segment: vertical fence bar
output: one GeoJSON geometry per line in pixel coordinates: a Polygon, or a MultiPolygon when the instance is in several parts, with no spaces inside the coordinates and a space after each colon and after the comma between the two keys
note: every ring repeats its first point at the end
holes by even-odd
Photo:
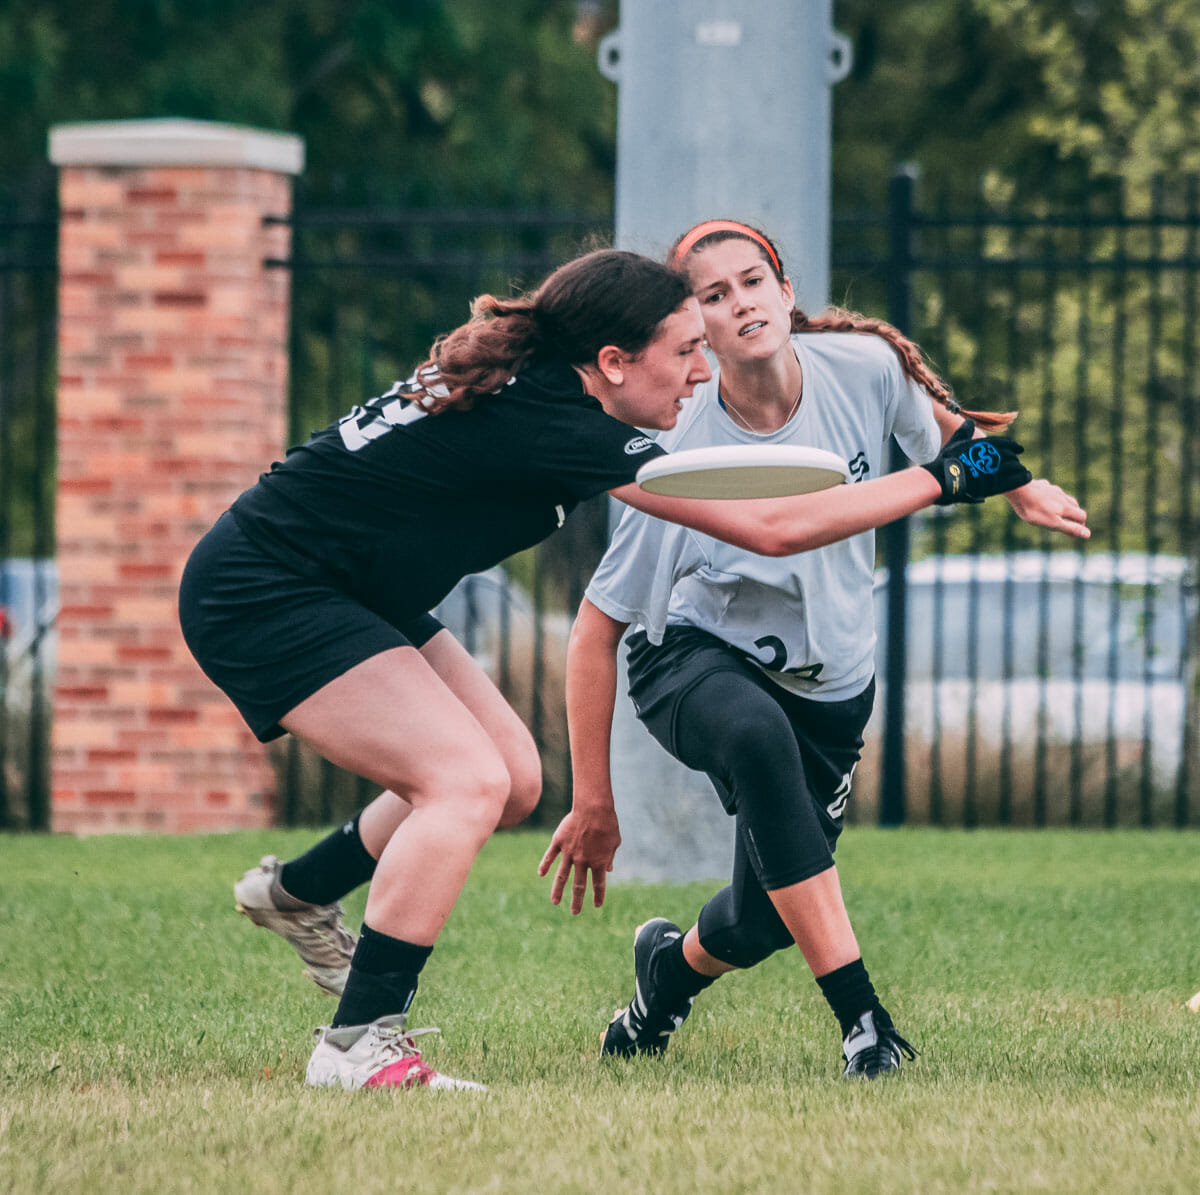
{"type": "MultiPolygon", "coordinates": [[[[980,782],[979,756],[980,750],[979,719],[980,643],[981,622],[980,616],[981,580],[975,567],[967,581],[967,644],[966,676],[968,683],[964,788],[961,820],[964,827],[973,828],[979,824],[980,782]]],[[[970,258],[975,263],[975,283],[971,288],[973,304],[971,313],[976,350],[974,372],[985,379],[988,369],[987,343],[988,301],[985,212],[982,191],[976,188],[973,219],[971,223],[970,258]]],[[[971,554],[977,563],[981,555],[981,522],[978,509],[968,508],[963,512],[969,521],[972,537],[971,554]]]]}
{"type": "MultiPolygon", "coordinates": [[[[940,574],[933,585],[930,675],[930,686],[933,697],[930,755],[930,824],[943,826],[946,816],[944,768],[945,740],[942,734],[939,696],[946,673],[945,628],[946,589],[943,578],[940,574]]],[[[948,263],[952,260],[951,224],[945,190],[940,193],[938,209],[939,234],[937,252],[944,264],[938,274],[939,293],[946,298],[953,293],[953,272],[948,263]]],[[[939,352],[947,367],[951,365],[952,319],[949,301],[942,301],[939,311],[939,352]]],[[[932,554],[939,560],[946,556],[949,520],[941,516],[932,520],[932,554]]]]}
{"type": "MultiPolygon", "coordinates": [[[[1109,372],[1111,377],[1110,396],[1111,404],[1109,461],[1112,478],[1111,514],[1109,521],[1110,549],[1116,559],[1123,544],[1124,494],[1124,437],[1126,393],[1127,284],[1126,259],[1126,219],[1125,188],[1123,180],[1118,180],[1115,189],[1114,266],[1112,288],[1113,326],[1109,372]]],[[[1110,682],[1106,723],[1106,775],[1104,797],[1103,824],[1112,829],[1118,822],[1118,762],[1116,732],[1116,699],[1115,684],[1119,668],[1118,620],[1121,598],[1119,578],[1114,568],[1110,589],[1109,614],[1109,636],[1107,669],[1110,682]]]]}
{"type": "MultiPolygon", "coordinates": [[[[904,823],[906,802],[904,705],[907,668],[906,630],[907,618],[906,568],[910,550],[911,531],[908,518],[902,518],[886,526],[882,531],[883,553],[888,575],[885,715],[879,823],[887,827],[904,823]]],[[[916,170],[905,166],[894,174],[889,189],[888,320],[907,335],[912,331],[913,222],[916,170]]],[[[896,444],[891,445],[891,468],[900,468],[905,463],[896,444]]]]}
{"type": "MultiPolygon", "coordinates": [[[[1082,218],[1078,228],[1077,256],[1080,264],[1077,276],[1079,316],[1076,329],[1075,399],[1074,440],[1075,472],[1072,489],[1085,509],[1087,504],[1087,461],[1086,438],[1088,426],[1088,370],[1091,359],[1090,346],[1091,331],[1090,312],[1091,241],[1089,223],[1092,207],[1091,188],[1085,190],[1082,218]]],[[[1073,635],[1072,670],[1074,685],[1074,718],[1075,732],[1071,753],[1068,822],[1076,828],[1083,823],[1083,748],[1084,702],[1083,673],[1084,661],[1083,622],[1085,592],[1082,576],[1077,572],[1073,581],[1072,620],[1073,635]]]]}
{"type": "MultiPolygon", "coordinates": [[[[1158,471],[1154,466],[1154,455],[1158,452],[1162,382],[1159,370],[1163,316],[1162,286],[1164,273],[1161,263],[1163,248],[1164,179],[1156,175],[1151,188],[1148,282],[1147,375],[1146,396],[1147,408],[1146,441],[1148,457],[1145,475],[1144,508],[1146,515],[1146,549],[1148,556],[1148,570],[1153,569],[1160,547],[1158,510],[1158,471]]],[[[1149,570],[1143,607],[1144,626],[1143,643],[1143,717],[1142,760],[1139,795],[1139,821],[1144,828],[1153,825],[1152,734],[1152,658],[1155,653],[1158,630],[1155,624],[1156,606],[1149,570]]]]}
{"type": "MultiPolygon", "coordinates": [[[[1048,812],[1047,772],[1048,708],[1047,678],[1049,671],[1049,582],[1043,572],[1038,594],[1037,674],[1038,680],[1038,699],[1033,776],[1033,825],[1040,827],[1045,826],[1048,812]]],[[[1043,273],[1041,367],[1041,425],[1040,446],[1044,460],[1055,460],[1052,416],[1054,393],[1053,363],[1055,348],[1055,305],[1057,283],[1055,271],[1056,245],[1052,227],[1047,223],[1043,238],[1043,273]]]]}
{"type": "MultiPolygon", "coordinates": [[[[1183,672],[1182,751],[1176,782],[1174,821],[1177,828],[1187,827],[1190,819],[1190,776],[1196,755],[1195,686],[1192,664],[1196,644],[1194,619],[1188,617],[1187,595],[1196,568],[1197,542],[1193,510],[1193,497],[1197,479],[1196,407],[1200,397],[1197,393],[1196,345],[1197,324],[1200,319],[1197,302],[1197,270],[1194,264],[1183,270],[1182,384],[1180,394],[1182,445],[1180,540],[1184,554],[1190,562],[1187,576],[1182,580],[1181,606],[1184,623],[1181,636],[1183,672]]],[[[1193,174],[1185,180],[1186,235],[1184,241],[1184,257],[1193,264],[1197,257],[1200,223],[1199,178],[1193,174]]]]}
{"type": "MultiPolygon", "coordinates": [[[[1003,682],[1004,697],[1001,721],[1001,755],[999,775],[999,790],[996,817],[1000,825],[1011,825],[1013,818],[1013,692],[1015,647],[1016,583],[1010,571],[1006,570],[1003,588],[1002,658],[1000,672],[1003,682]]],[[[1020,351],[1019,337],[1020,275],[1016,267],[1007,269],[1008,307],[1005,331],[1005,391],[1014,398],[1020,351]]],[[[1004,523],[1004,549],[1006,556],[1015,550],[1015,516],[1009,510],[1004,523]]],[[[1011,236],[1006,248],[1010,258],[1015,254],[1011,236]]]]}

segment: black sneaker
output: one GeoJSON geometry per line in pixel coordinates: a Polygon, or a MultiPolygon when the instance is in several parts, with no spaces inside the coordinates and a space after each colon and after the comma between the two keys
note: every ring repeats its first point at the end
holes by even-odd
{"type": "Polygon", "coordinates": [[[844,1076],[872,1080],[882,1075],[900,1071],[902,1063],[902,1055],[912,1061],[917,1053],[912,1046],[899,1035],[885,1013],[867,1011],[860,1016],[843,1041],[843,1051],[846,1062],[844,1076]]]}
{"type": "Polygon", "coordinates": [[[628,1007],[617,1010],[602,1039],[602,1056],[645,1054],[662,1054],[669,1043],[670,1036],[689,1015],[694,997],[690,997],[674,1007],[666,1007],[656,1001],[653,980],[655,955],[663,946],[683,937],[679,926],[664,918],[653,918],[637,928],[634,941],[635,995],[628,1007]]]}

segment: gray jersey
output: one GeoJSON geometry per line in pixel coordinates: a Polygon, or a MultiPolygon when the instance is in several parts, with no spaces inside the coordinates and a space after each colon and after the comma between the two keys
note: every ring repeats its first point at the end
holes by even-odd
{"type": "MultiPolygon", "coordinates": [[[[875,638],[872,593],[876,538],[871,530],[826,547],[782,558],[761,557],[684,527],[655,519],[631,508],[626,511],[585,593],[591,603],[615,620],[643,627],[652,643],[661,643],[666,626],[685,625],[703,629],[743,652],[782,686],[816,700],[843,700],[863,691],[874,673],[875,638]]],[[[669,451],[733,444],[785,444],[811,446],[834,452],[849,463],[852,483],[879,477],[887,471],[887,444],[893,434],[910,461],[926,463],[940,451],[941,437],[928,393],[906,377],[894,349],[877,335],[854,333],[799,333],[790,338],[803,371],[803,398],[797,413],[779,430],[762,436],[741,428],[718,402],[718,374],[694,392],[675,427],[659,436],[658,443],[669,451]]]]}

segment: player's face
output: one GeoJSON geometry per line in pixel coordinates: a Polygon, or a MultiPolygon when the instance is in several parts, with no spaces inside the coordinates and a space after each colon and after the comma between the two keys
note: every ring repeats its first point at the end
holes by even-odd
{"type": "Polygon", "coordinates": [[[782,351],[789,342],[794,295],[790,282],[780,283],[759,246],[745,238],[737,237],[718,242],[691,255],[688,269],[693,292],[699,302],[709,345],[719,361],[744,362],[767,359],[782,351]]]}
{"type": "Polygon", "coordinates": [[[711,378],[711,369],[703,351],[705,328],[696,299],[689,298],[661,323],[656,337],[637,356],[625,358],[622,365],[623,383],[603,404],[610,415],[638,427],[666,429],[674,426],[684,399],[690,397],[695,387],[711,378]]]}

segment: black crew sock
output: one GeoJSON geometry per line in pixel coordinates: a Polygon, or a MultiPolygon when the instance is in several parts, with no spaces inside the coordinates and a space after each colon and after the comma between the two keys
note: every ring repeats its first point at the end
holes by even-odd
{"type": "Polygon", "coordinates": [[[867,1011],[873,1012],[880,1027],[891,1026],[891,1020],[878,998],[862,959],[860,958],[815,979],[839,1022],[844,1039],[861,1015],[867,1011]]]}
{"type": "Polygon", "coordinates": [[[371,878],[377,863],[363,845],[359,830],[360,811],[354,817],[297,858],[282,865],[280,881],[285,892],[296,899],[317,905],[332,904],[371,878]]]}
{"type": "Polygon", "coordinates": [[[654,953],[652,961],[652,974],[656,1001],[672,1008],[695,996],[714,982],[716,977],[707,976],[693,969],[685,958],[683,950],[683,936],[665,942],[654,953]]]}
{"type": "Polygon", "coordinates": [[[420,972],[432,952],[433,947],[414,944],[379,933],[364,924],[352,959],[346,984],[336,1013],[332,1021],[332,1027],[367,1024],[384,1016],[407,1012],[417,989],[420,972]]]}

